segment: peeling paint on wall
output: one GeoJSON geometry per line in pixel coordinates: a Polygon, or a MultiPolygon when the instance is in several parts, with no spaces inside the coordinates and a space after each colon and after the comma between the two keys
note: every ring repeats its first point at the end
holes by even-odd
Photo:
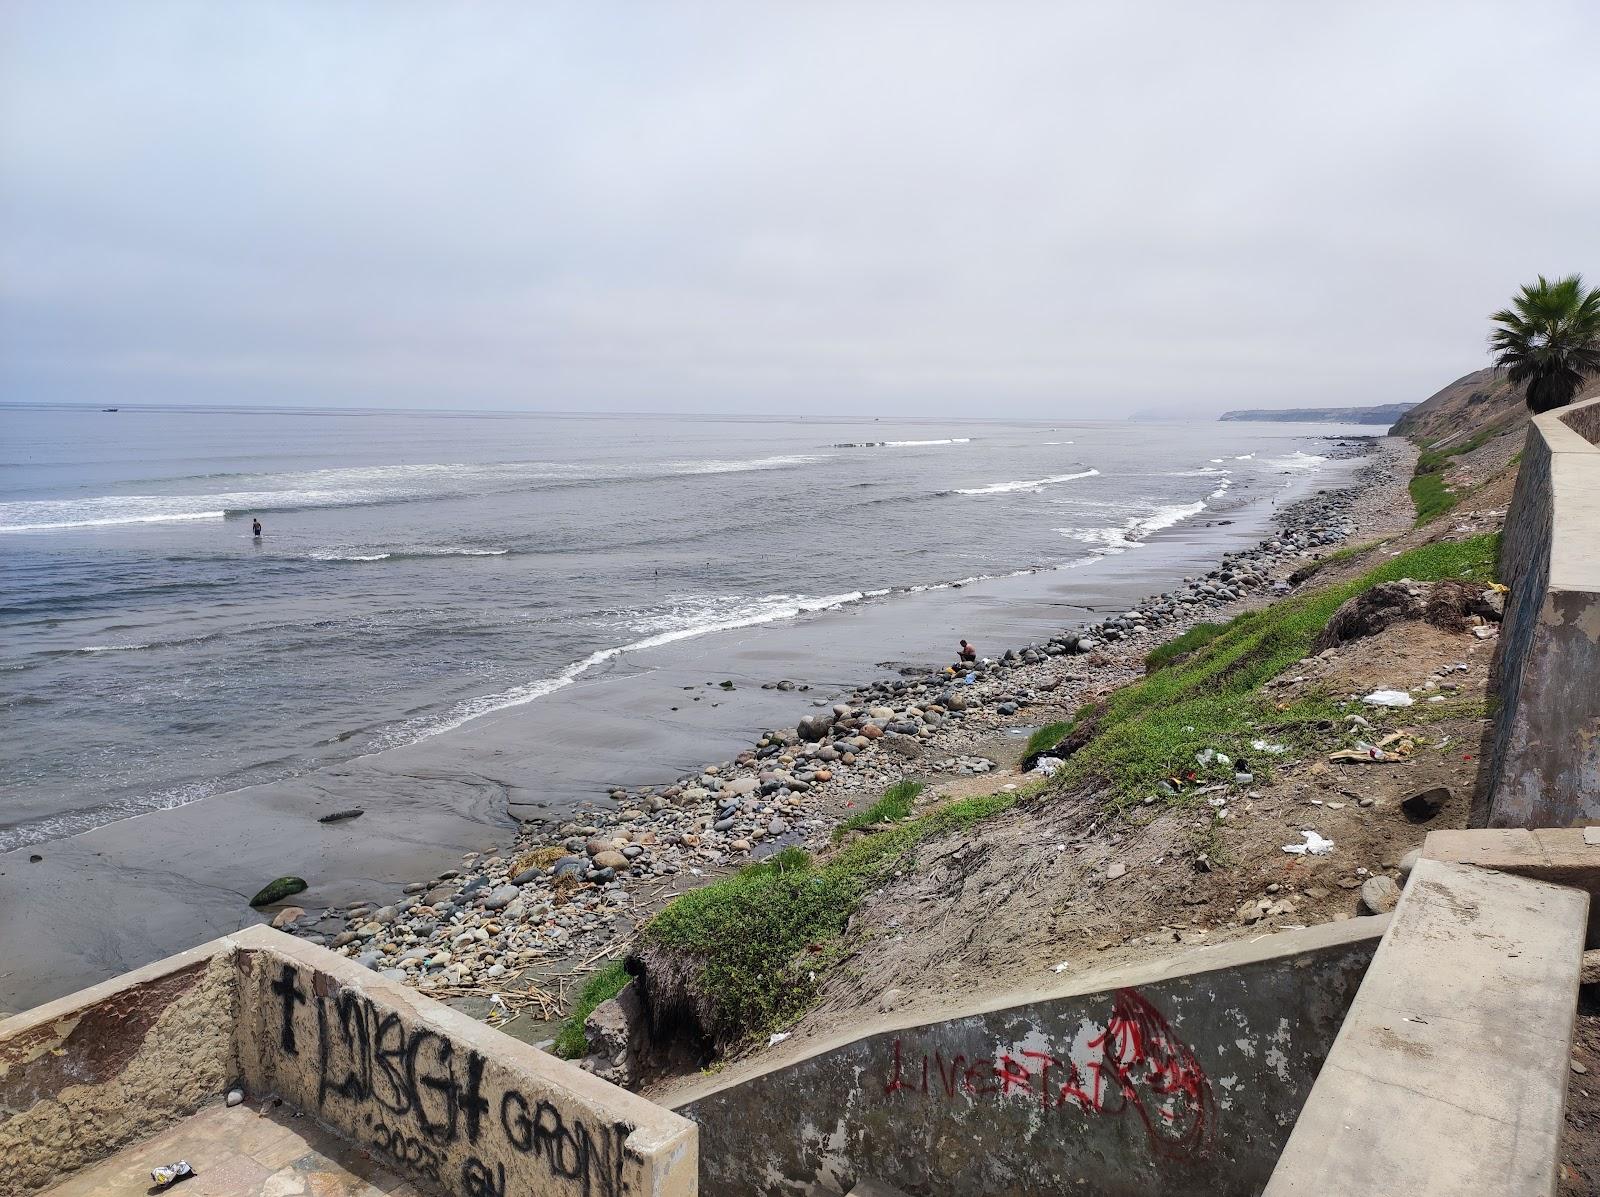
{"type": "Polygon", "coordinates": [[[1207,971],[1174,976],[1158,968],[1151,980],[873,1033],[693,1099],[680,1109],[701,1124],[701,1173],[705,1191],[727,1197],[847,1191],[862,1178],[874,1178],[911,1194],[979,1194],[1008,1197],[1072,1190],[1117,1197],[1220,1197],[1258,1193],[1313,1082],[1375,946],[1375,935],[1320,929],[1271,937],[1279,942],[1212,948],[1207,971]],[[1316,950],[1291,951],[1298,935],[1321,936],[1316,950]]]}

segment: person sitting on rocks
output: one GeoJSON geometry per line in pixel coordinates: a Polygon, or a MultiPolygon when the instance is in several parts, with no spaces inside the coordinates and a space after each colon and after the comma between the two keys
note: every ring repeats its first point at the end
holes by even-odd
{"type": "Polygon", "coordinates": [[[967,640],[961,639],[958,654],[960,661],[964,663],[974,663],[977,659],[977,653],[975,647],[970,644],[967,640]]]}

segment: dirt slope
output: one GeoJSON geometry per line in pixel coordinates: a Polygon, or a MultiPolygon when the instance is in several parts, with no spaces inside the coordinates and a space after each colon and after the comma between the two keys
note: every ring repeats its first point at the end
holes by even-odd
{"type": "Polygon", "coordinates": [[[1516,429],[1526,424],[1528,416],[1521,387],[1515,386],[1491,369],[1481,369],[1457,379],[1402,416],[1391,429],[1391,435],[1407,437],[1426,447],[1444,447],[1445,438],[1469,439],[1484,431],[1500,432],[1516,429]]]}

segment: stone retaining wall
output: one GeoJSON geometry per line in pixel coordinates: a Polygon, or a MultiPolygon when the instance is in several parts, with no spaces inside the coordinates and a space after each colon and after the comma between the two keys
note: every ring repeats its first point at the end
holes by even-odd
{"type": "Polygon", "coordinates": [[[1487,804],[1474,821],[1497,827],[1558,827],[1600,816],[1600,446],[1600,395],[1573,406],[1537,416],[1530,423],[1514,495],[1506,518],[1499,563],[1500,580],[1510,587],[1495,680],[1499,703],[1487,804]]]}

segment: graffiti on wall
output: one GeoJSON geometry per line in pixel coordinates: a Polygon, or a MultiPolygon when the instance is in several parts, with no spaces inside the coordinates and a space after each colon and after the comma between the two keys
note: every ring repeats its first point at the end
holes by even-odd
{"type": "Polygon", "coordinates": [[[1156,1154],[1168,1158],[1193,1159],[1209,1151],[1215,1128],[1215,1105],[1211,1084],[1195,1054],[1174,1032],[1160,1012],[1135,989],[1117,990],[1110,1018],[1054,1052],[1026,1046],[995,1052],[995,1058],[971,1058],[894,1039],[882,1093],[892,1099],[954,1102],[1029,1101],[1046,1113],[1135,1118],[1141,1123],[1156,1154]]]}
{"type": "Polygon", "coordinates": [[[485,1080],[485,1057],[433,1030],[404,1023],[399,1014],[317,972],[304,984],[299,967],[284,962],[271,984],[278,1027],[273,1040],[287,1068],[314,1068],[315,1104],[328,1122],[367,1133],[365,1142],[376,1155],[410,1174],[474,1197],[508,1197],[505,1159],[528,1156],[582,1197],[621,1197],[624,1193],[624,1143],[635,1127],[625,1122],[597,1126],[567,1114],[549,1100],[530,1096],[512,1087],[497,1088],[485,1080]]]}

